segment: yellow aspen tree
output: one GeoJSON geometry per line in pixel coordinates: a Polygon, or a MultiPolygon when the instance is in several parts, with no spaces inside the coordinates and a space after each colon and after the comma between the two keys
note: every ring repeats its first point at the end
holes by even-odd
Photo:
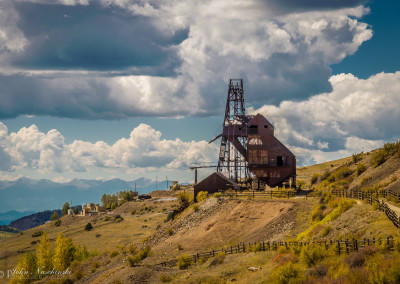
{"type": "Polygon", "coordinates": [[[55,250],[53,260],[54,267],[55,269],[60,271],[64,270],[69,267],[69,266],[74,259],[75,251],[76,250],[74,245],[71,239],[67,238],[65,238],[63,234],[59,232],[57,239],[56,238],[55,250]]]}
{"type": "Polygon", "coordinates": [[[53,252],[50,241],[47,237],[47,232],[45,232],[42,236],[39,244],[36,251],[37,261],[38,268],[43,271],[48,271],[52,269],[53,267],[53,252]]]}

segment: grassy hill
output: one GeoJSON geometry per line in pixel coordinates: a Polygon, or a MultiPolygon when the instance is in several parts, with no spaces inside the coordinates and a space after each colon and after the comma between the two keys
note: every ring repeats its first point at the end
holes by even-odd
{"type": "MultiPolygon", "coordinates": [[[[72,240],[75,245],[86,246],[91,253],[87,259],[73,262],[70,267],[73,274],[68,277],[77,283],[224,283],[228,282],[253,283],[400,283],[400,232],[382,211],[364,201],[332,196],[331,191],[337,189],[344,190],[359,189],[365,191],[391,190],[397,192],[400,168],[399,148],[397,144],[390,144],[381,149],[330,162],[298,169],[298,179],[304,188],[314,189],[311,196],[300,195],[289,199],[268,198],[264,199],[210,197],[196,204],[184,203],[190,205],[183,211],[181,191],[173,192],[161,191],[151,194],[159,200],[133,201],[124,203],[107,216],[63,216],[59,226],[52,222],[0,240],[0,270],[17,265],[18,261],[25,252],[37,250],[39,237],[32,237],[40,231],[46,231],[53,246],[59,231],[72,240]],[[200,258],[197,264],[189,263],[187,257],[197,253],[235,246],[239,243],[246,244],[265,241],[310,242],[344,239],[379,239],[389,237],[395,240],[393,250],[389,251],[385,243],[360,249],[356,252],[338,254],[334,245],[330,247],[311,245],[303,248],[282,246],[273,251],[262,251],[258,249],[230,255],[218,254],[210,258],[200,258]],[[94,228],[86,232],[85,227],[90,222],[94,228]]],[[[378,196],[400,212],[396,199],[378,196]]],[[[184,191],[192,193],[187,186],[184,191]]]]}

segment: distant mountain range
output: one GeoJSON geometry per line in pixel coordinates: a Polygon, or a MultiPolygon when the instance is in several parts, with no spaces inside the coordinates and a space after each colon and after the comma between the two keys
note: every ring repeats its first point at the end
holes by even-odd
{"type": "Polygon", "coordinates": [[[2,213],[0,213],[0,225],[7,225],[11,222],[25,216],[35,213],[34,211],[30,211],[20,212],[13,210],[10,211],[2,213]]]}
{"type": "MultiPolygon", "coordinates": [[[[24,177],[14,181],[0,181],[0,211],[5,213],[0,213],[0,217],[4,214],[5,217],[12,213],[6,211],[15,210],[13,214],[23,214],[17,218],[2,217],[5,221],[13,219],[14,220],[32,213],[23,211],[32,211],[36,212],[41,211],[48,210],[52,208],[61,208],[66,201],[73,205],[80,205],[84,203],[100,203],[101,196],[105,193],[114,193],[125,190],[134,190],[136,182],[136,188],[139,194],[146,193],[156,190],[156,182],[146,178],[142,178],[132,181],[125,181],[117,178],[105,181],[97,180],[75,179],[66,183],[58,183],[44,179],[37,180],[24,177]]],[[[166,189],[166,181],[157,183],[157,189],[166,189]]]]}

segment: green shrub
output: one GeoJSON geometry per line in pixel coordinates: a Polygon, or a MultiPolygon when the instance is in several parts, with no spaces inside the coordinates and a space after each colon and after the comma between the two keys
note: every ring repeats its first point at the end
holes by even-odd
{"type": "Polygon", "coordinates": [[[307,267],[311,267],[315,265],[320,261],[324,259],[328,254],[328,253],[325,248],[319,245],[309,245],[304,247],[303,248],[300,257],[301,260],[307,267]]]}
{"type": "Polygon", "coordinates": [[[296,187],[299,189],[301,189],[305,187],[306,185],[305,181],[299,180],[296,182],[296,187]]]}
{"type": "Polygon", "coordinates": [[[128,249],[129,253],[134,255],[135,254],[137,253],[137,249],[135,245],[133,244],[131,244],[128,249]]]}
{"type": "Polygon", "coordinates": [[[193,206],[193,210],[196,212],[200,211],[199,210],[199,205],[198,204],[194,204],[193,206]]]}
{"type": "Polygon", "coordinates": [[[367,168],[365,164],[361,163],[357,165],[356,172],[356,176],[360,176],[367,168]]]}
{"type": "Polygon", "coordinates": [[[74,273],[74,277],[75,281],[81,280],[84,276],[84,275],[82,271],[78,271],[74,273]]]}
{"type": "Polygon", "coordinates": [[[91,223],[90,222],[86,224],[85,229],[87,231],[89,231],[93,229],[93,227],[91,223]]]}
{"type": "Polygon", "coordinates": [[[179,243],[177,244],[178,250],[183,250],[184,249],[182,245],[179,243]]]}
{"type": "Polygon", "coordinates": [[[331,226],[328,226],[324,227],[324,228],[321,233],[321,237],[326,237],[332,230],[331,226]]]}
{"type": "Polygon", "coordinates": [[[320,176],[319,174],[313,174],[311,178],[311,183],[312,185],[316,183],[317,183],[318,180],[320,176]]]}
{"type": "Polygon", "coordinates": [[[167,218],[163,221],[166,222],[167,222],[174,219],[175,213],[174,211],[170,211],[167,216],[167,218]]]}
{"type": "Polygon", "coordinates": [[[312,220],[315,221],[320,221],[325,217],[324,212],[324,211],[326,207],[324,204],[320,204],[312,211],[311,216],[312,220]]]}
{"type": "Polygon", "coordinates": [[[164,274],[161,274],[160,277],[160,281],[163,283],[167,283],[172,281],[172,277],[168,275],[164,274]]]}
{"type": "Polygon", "coordinates": [[[362,159],[362,153],[357,153],[359,154],[354,153],[352,156],[353,163],[356,163],[362,159]]]}
{"type": "Polygon", "coordinates": [[[222,264],[225,258],[225,254],[222,252],[221,252],[216,255],[216,256],[212,258],[210,262],[209,267],[216,266],[218,264],[222,264]]]}
{"type": "Polygon", "coordinates": [[[81,248],[81,246],[77,246],[74,254],[74,259],[78,261],[81,261],[86,259],[90,257],[88,256],[94,255],[94,253],[87,250],[86,246],[83,245],[81,248]]]}
{"type": "Polygon", "coordinates": [[[396,153],[399,153],[400,147],[400,143],[396,142],[397,143],[385,143],[384,146],[375,152],[374,153],[372,157],[372,164],[376,167],[377,167],[385,162],[388,158],[396,153]]]}
{"type": "Polygon", "coordinates": [[[363,185],[370,181],[371,179],[372,181],[372,177],[369,176],[367,177],[362,178],[360,183],[362,184],[360,185],[363,185]]]}
{"type": "Polygon", "coordinates": [[[330,175],[330,174],[329,170],[325,170],[320,177],[320,181],[323,181],[327,179],[330,175]]]}
{"type": "Polygon", "coordinates": [[[179,211],[181,212],[187,208],[190,204],[192,202],[192,198],[191,197],[188,193],[184,192],[180,192],[177,196],[178,204],[179,202],[178,208],[179,206],[179,211]]]}
{"type": "Polygon", "coordinates": [[[172,228],[168,228],[166,231],[169,236],[172,236],[174,232],[172,228]]]}
{"type": "Polygon", "coordinates": [[[269,277],[269,282],[265,282],[268,283],[280,283],[284,284],[291,283],[295,283],[299,282],[302,272],[299,266],[291,262],[289,262],[279,267],[272,272],[269,277]]]}
{"type": "Polygon", "coordinates": [[[54,226],[59,227],[61,224],[61,220],[59,219],[54,222],[54,226]]]}
{"type": "Polygon", "coordinates": [[[179,269],[186,269],[190,267],[192,262],[192,258],[186,254],[183,254],[177,258],[177,265],[179,269]]]}
{"type": "Polygon", "coordinates": [[[129,266],[133,267],[133,266],[137,265],[140,261],[146,258],[150,255],[151,248],[148,246],[143,249],[139,251],[140,252],[133,256],[128,256],[128,258],[127,258],[129,266]]]}
{"type": "Polygon", "coordinates": [[[216,198],[221,198],[222,197],[222,193],[216,192],[218,193],[214,193],[213,197],[216,198]]]}
{"type": "Polygon", "coordinates": [[[33,239],[35,237],[39,237],[43,235],[45,233],[42,231],[37,231],[32,234],[33,239]]]}
{"type": "Polygon", "coordinates": [[[120,253],[117,251],[113,251],[110,253],[110,257],[114,257],[118,255],[120,253]]]}
{"type": "Polygon", "coordinates": [[[131,211],[131,215],[135,215],[136,213],[136,209],[134,209],[131,211]]]}

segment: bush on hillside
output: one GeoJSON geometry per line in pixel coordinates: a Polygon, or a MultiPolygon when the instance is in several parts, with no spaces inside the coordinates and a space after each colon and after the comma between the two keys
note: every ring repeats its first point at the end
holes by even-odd
{"type": "Polygon", "coordinates": [[[190,267],[192,262],[192,258],[188,255],[186,254],[184,254],[180,256],[177,258],[177,264],[178,268],[182,270],[182,269],[186,269],[190,267]]]}
{"type": "Polygon", "coordinates": [[[198,194],[196,200],[197,198],[197,202],[200,202],[204,200],[208,197],[208,192],[206,191],[200,191],[198,194]]]}
{"type": "Polygon", "coordinates": [[[328,252],[324,247],[317,245],[310,245],[303,247],[300,257],[301,261],[309,268],[315,265],[319,262],[321,261],[328,256],[328,252]]]}
{"type": "Polygon", "coordinates": [[[385,143],[384,146],[375,152],[374,153],[372,157],[372,164],[376,167],[377,167],[384,163],[389,158],[397,153],[398,155],[400,152],[400,142],[395,142],[397,143],[385,143]]]}
{"type": "Polygon", "coordinates": [[[213,197],[216,198],[221,198],[222,197],[222,193],[216,192],[218,193],[214,193],[213,197]]]}
{"type": "Polygon", "coordinates": [[[311,183],[312,185],[318,182],[318,177],[319,179],[320,175],[315,173],[315,174],[312,175],[311,179],[311,183]]]}
{"type": "Polygon", "coordinates": [[[320,181],[323,181],[327,179],[330,175],[330,174],[329,170],[325,170],[320,177],[320,181]]]}
{"type": "Polygon", "coordinates": [[[301,277],[302,271],[298,265],[291,262],[289,262],[285,264],[272,271],[268,278],[269,282],[265,282],[268,283],[295,283],[299,282],[299,281],[301,277]]]}
{"type": "Polygon", "coordinates": [[[140,251],[136,255],[132,256],[128,256],[128,258],[127,258],[129,266],[133,267],[133,266],[137,265],[140,261],[146,258],[150,255],[151,248],[148,246],[146,247],[140,251]]]}
{"type": "Polygon", "coordinates": [[[93,229],[93,227],[91,223],[90,222],[86,224],[85,229],[87,231],[89,231],[93,229]]]}
{"type": "Polygon", "coordinates": [[[360,176],[367,168],[365,164],[361,163],[357,165],[356,172],[356,176],[360,176]]]}
{"type": "Polygon", "coordinates": [[[43,235],[45,233],[42,231],[37,231],[32,234],[33,239],[35,237],[39,237],[43,235]]]}
{"type": "Polygon", "coordinates": [[[352,159],[353,163],[356,163],[362,159],[362,153],[355,153],[352,155],[352,159]]]}
{"type": "Polygon", "coordinates": [[[180,192],[177,196],[178,201],[179,203],[179,207],[178,207],[181,212],[185,210],[190,204],[192,200],[191,195],[190,197],[189,193],[184,192],[180,192]]]}

